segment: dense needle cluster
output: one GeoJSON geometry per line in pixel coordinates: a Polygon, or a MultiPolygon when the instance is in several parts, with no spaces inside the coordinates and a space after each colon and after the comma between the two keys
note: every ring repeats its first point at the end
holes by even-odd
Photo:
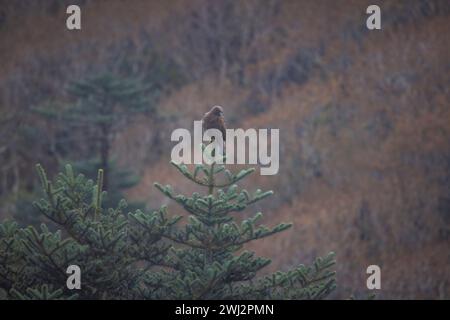
{"type": "Polygon", "coordinates": [[[103,171],[99,170],[96,183],[81,174],[76,175],[70,165],[51,182],[41,166],[37,166],[45,197],[34,204],[49,221],[38,230],[31,226],[21,229],[15,221],[7,221],[0,224],[0,297],[4,299],[233,299],[318,299],[326,297],[335,287],[335,273],[329,269],[335,264],[333,253],[316,260],[312,266],[300,266],[288,271],[258,277],[258,272],[270,263],[269,259],[255,256],[255,253],[243,250],[244,244],[269,236],[287,229],[291,225],[282,223],[272,228],[257,224],[262,215],[258,213],[238,223],[233,213],[241,212],[254,203],[271,195],[272,191],[264,192],[258,189],[252,194],[245,190],[239,190],[236,183],[252,173],[254,169],[246,169],[234,174],[221,165],[197,165],[190,171],[187,166],[172,163],[185,177],[206,189],[205,194],[194,193],[190,196],[176,194],[171,187],[155,183],[156,188],[184,209],[188,220],[184,223],[178,222],[184,217],[170,214],[165,206],[154,212],[137,211],[126,213],[126,203],[123,199],[116,208],[104,208],[101,200],[107,195],[103,189],[103,171]],[[81,290],[69,290],[66,285],[67,277],[67,266],[76,264],[81,268],[81,290]]]}

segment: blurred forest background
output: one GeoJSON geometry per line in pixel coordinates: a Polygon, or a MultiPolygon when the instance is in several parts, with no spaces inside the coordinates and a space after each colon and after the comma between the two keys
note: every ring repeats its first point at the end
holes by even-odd
{"type": "Polygon", "coordinates": [[[426,1],[376,1],[382,11],[382,31],[369,31],[366,27],[366,8],[374,1],[358,0],[279,1],[275,0],[214,0],[128,1],[0,0],[0,219],[15,217],[24,224],[39,223],[40,218],[30,203],[39,196],[34,165],[39,161],[53,175],[68,161],[87,174],[107,165],[109,200],[114,205],[122,195],[134,206],[157,208],[165,201],[152,185],[153,181],[174,184],[185,193],[191,189],[168,163],[172,146],[170,135],[174,128],[188,128],[216,103],[223,106],[229,127],[280,128],[280,172],[274,176],[252,175],[245,184],[250,189],[273,189],[276,195],[260,204],[267,225],[292,220],[294,228],[250,248],[274,260],[268,271],[288,268],[334,250],[337,254],[338,299],[367,294],[365,269],[371,264],[380,265],[382,272],[382,289],[377,293],[379,298],[450,298],[450,2],[446,0],[426,1]],[[82,31],[66,30],[66,6],[80,4],[82,12],[82,31]],[[92,91],[100,97],[91,108],[92,91]]]}

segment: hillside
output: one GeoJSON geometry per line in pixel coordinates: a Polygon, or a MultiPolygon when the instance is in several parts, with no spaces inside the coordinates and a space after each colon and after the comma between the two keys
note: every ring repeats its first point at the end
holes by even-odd
{"type": "Polygon", "coordinates": [[[293,221],[294,229],[251,248],[272,260],[271,271],[310,261],[315,257],[334,250],[337,254],[338,297],[365,296],[366,266],[377,263],[383,271],[381,298],[450,298],[450,193],[450,54],[449,50],[450,4],[446,1],[379,1],[383,14],[383,30],[370,32],[365,27],[365,9],[371,1],[191,1],[188,8],[185,1],[79,1],[83,8],[83,29],[79,32],[69,32],[63,28],[65,1],[50,1],[21,1],[19,7],[1,2],[0,39],[0,160],[0,216],[7,217],[16,214],[15,199],[33,192],[36,179],[32,166],[38,161],[57,170],[58,160],[83,158],[83,141],[79,141],[80,149],[70,153],[58,152],[58,128],[30,111],[35,105],[71,99],[65,92],[68,82],[91,73],[111,70],[121,75],[131,74],[152,79],[161,92],[152,117],[137,117],[114,139],[113,152],[119,165],[131,168],[141,179],[138,185],[126,191],[127,198],[144,201],[150,209],[158,207],[165,201],[153,187],[153,182],[170,183],[186,194],[191,187],[177,182],[179,174],[168,164],[171,150],[170,134],[174,128],[189,128],[214,104],[223,105],[229,128],[280,128],[280,173],[274,176],[253,175],[247,182],[248,189],[274,189],[275,196],[259,205],[269,226],[281,221],[293,221]]]}

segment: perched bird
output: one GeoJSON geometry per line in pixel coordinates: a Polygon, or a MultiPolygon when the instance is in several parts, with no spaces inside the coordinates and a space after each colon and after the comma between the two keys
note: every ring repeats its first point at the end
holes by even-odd
{"type": "Polygon", "coordinates": [[[212,109],[203,116],[202,121],[203,131],[205,131],[209,129],[217,129],[221,131],[223,138],[224,142],[226,139],[226,126],[223,114],[223,108],[220,106],[213,106],[212,109]]]}

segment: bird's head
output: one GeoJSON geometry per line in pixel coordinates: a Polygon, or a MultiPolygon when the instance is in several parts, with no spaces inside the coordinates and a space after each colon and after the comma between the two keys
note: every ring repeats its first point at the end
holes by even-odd
{"type": "Polygon", "coordinates": [[[215,115],[219,116],[223,115],[223,108],[220,106],[215,106],[211,109],[210,113],[215,115]]]}

